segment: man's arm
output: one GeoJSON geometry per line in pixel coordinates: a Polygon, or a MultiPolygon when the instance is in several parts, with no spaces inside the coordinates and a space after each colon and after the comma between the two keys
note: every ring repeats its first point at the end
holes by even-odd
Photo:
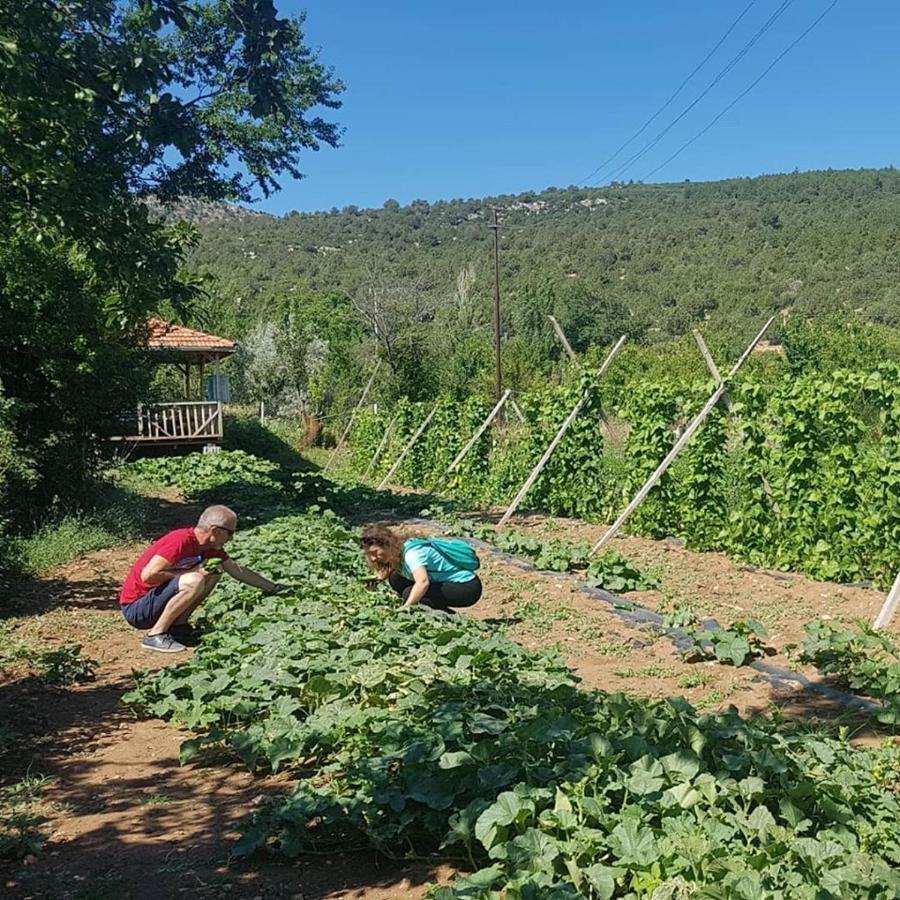
{"type": "Polygon", "coordinates": [[[169,560],[158,554],[153,556],[141,571],[140,576],[141,581],[153,585],[159,585],[167,582],[177,575],[183,574],[183,570],[176,571],[175,569],[171,568],[173,564],[169,560]]]}
{"type": "Polygon", "coordinates": [[[237,580],[250,586],[258,588],[269,593],[275,592],[281,589],[283,585],[272,581],[246,567],[241,566],[232,559],[222,560],[222,569],[237,580]]]}
{"type": "Polygon", "coordinates": [[[421,599],[425,596],[430,585],[430,581],[427,570],[424,566],[418,566],[412,572],[414,584],[406,601],[403,607],[411,607],[420,603],[421,599]]]}

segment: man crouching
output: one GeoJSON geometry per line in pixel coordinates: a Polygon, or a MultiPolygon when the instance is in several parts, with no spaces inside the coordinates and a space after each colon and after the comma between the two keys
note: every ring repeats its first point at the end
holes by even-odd
{"type": "Polygon", "coordinates": [[[221,577],[221,572],[212,571],[212,560],[231,576],[244,583],[268,592],[277,592],[282,586],[238,564],[228,556],[224,546],[236,532],[237,516],[229,507],[214,505],[204,510],[195,526],[170,531],[147,548],[132,567],[120,592],[120,605],[124,617],[134,628],[149,629],[142,643],[145,649],[171,653],[187,649],[181,641],[190,640],[193,635],[188,619],[192,613],[212,591],[221,577]]]}

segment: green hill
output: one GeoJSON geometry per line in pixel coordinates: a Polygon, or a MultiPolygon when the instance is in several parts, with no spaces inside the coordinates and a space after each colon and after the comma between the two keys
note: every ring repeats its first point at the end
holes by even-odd
{"type": "Polygon", "coordinates": [[[399,204],[388,199],[381,209],[357,209],[283,216],[197,214],[200,241],[189,259],[194,267],[215,276],[215,319],[220,329],[242,340],[266,323],[284,336],[290,322],[303,322],[295,337],[302,343],[321,338],[335,346],[336,328],[357,343],[376,333],[401,391],[465,382],[489,367],[493,256],[492,209],[499,210],[504,333],[514,380],[557,351],[545,315],[557,315],[577,349],[607,342],[626,329],[637,340],[655,344],[676,337],[702,321],[709,336],[729,350],[743,342],[767,314],[790,306],[796,317],[830,315],[900,326],[900,172],[890,170],[823,171],[701,183],[615,185],[601,189],[568,188],[492,198],[399,204]],[[427,358],[437,355],[455,371],[425,372],[427,358]]]}

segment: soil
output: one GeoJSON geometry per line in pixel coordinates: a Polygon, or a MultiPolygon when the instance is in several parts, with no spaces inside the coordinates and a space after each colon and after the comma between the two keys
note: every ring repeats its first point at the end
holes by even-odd
{"type": "MultiPolygon", "coordinates": [[[[45,649],[75,642],[98,663],[96,681],[68,687],[47,686],[28,665],[13,662],[0,672],[0,722],[8,726],[0,744],[0,777],[7,786],[27,775],[49,778],[40,794],[40,812],[48,817],[45,848],[17,863],[0,863],[0,882],[7,897],[153,900],[175,896],[310,900],[423,898],[430,882],[447,883],[453,867],[425,862],[400,863],[364,853],[302,859],[293,864],[266,860],[237,864],[227,857],[240,825],[262,796],[291,789],[288,776],[259,777],[237,766],[178,765],[179,745],[188,735],[167,723],[137,719],[121,701],[134,669],[169,665],[173,658],[140,650],[140,635],[126,624],[118,611],[117,590],[143,543],[92,553],[49,574],[16,599],[21,613],[5,621],[6,639],[45,649]]],[[[556,645],[586,686],[648,697],[686,696],[697,708],[708,712],[732,704],[745,713],[775,715],[799,721],[839,719],[863,740],[870,735],[866,725],[811,692],[778,688],[753,670],[710,663],[688,664],[658,630],[625,622],[614,608],[580,591],[575,578],[525,570],[494,554],[485,553],[481,573],[487,589],[481,602],[467,613],[505,628],[510,637],[529,647],[556,645]]],[[[803,624],[816,616],[846,620],[874,618],[885,595],[872,589],[815,582],[798,575],[752,570],[719,554],[689,552],[675,543],[625,537],[612,545],[642,568],[658,571],[662,589],[627,595],[627,599],[663,613],[685,603],[723,623],[755,617],[769,629],[773,663],[797,669],[783,649],[801,637],[803,624]]],[[[602,528],[577,521],[520,515],[513,526],[576,542],[597,540],[602,528]]],[[[153,533],[191,521],[198,511],[171,495],[159,499],[153,533]]]]}

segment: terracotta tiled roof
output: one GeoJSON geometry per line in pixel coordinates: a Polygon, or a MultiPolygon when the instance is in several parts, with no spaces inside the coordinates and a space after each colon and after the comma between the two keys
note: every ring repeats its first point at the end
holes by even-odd
{"type": "Polygon", "coordinates": [[[235,342],[215,335],[176,324],[172,324],[156,318],[152,318],[147,321],[150,329],[150,336],[148,340],[148,347],[153,350],[212,350],[229,353],[237,348],[235,342]]]}

